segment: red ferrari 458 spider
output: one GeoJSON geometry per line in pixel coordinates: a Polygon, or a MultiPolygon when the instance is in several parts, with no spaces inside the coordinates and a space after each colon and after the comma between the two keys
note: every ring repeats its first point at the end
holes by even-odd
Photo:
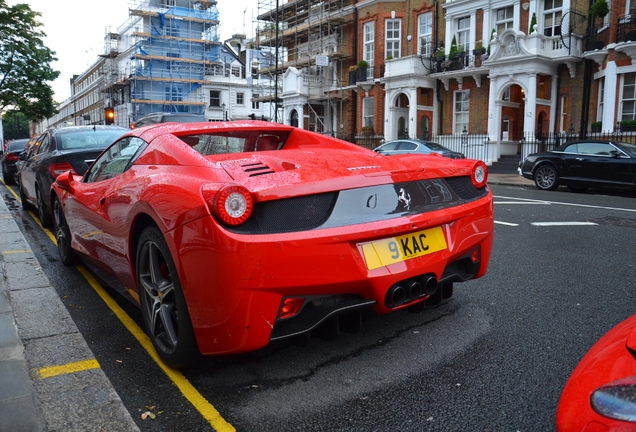
{"type": "Polygon", "coordinates": [[[601,338],[586,354],[571,375],[562,393],[558,406],[556,423],[558,432],[601,432],[636,431],[636,314],[616,326],[601,338]]]}
{"type": "Polygon", "coordinates": [[[66,172],[57,178],[51,197],[58,248],[63,262],[69,266],[79,255],[96,273],[140,305],[147,330],[160,356],[169,366],[184,367],[200,354],[211,355],[238,353],[260,348],[275,340],[305,334],[327,323],[337,330],[338,318],[346,315],[347,323],[360,323],[360,309],[371,307],[379,314],[423,303],[434,304],[452,295],[453,284],[485,275],[493,241],[493,203],[485,163],[475,160],[453,160],[437,155],[408,155],[387,157],[342,141],[289,126],[257,121],[217,123],[163,124],[136,129],[124,135],[100,155],[82,178],[66,172]]]}

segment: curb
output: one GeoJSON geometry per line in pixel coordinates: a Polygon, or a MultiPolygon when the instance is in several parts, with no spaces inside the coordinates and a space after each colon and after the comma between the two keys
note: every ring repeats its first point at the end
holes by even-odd
{"type": "Polygon", "coordinates": [[[0,281],[0,431],[94,431],[115,430],[138,431],[139,429],[103,371],[55,290],[50,283],[9,211],[4,199],[0,196],[0,268],[2,277],[0,281]]]}

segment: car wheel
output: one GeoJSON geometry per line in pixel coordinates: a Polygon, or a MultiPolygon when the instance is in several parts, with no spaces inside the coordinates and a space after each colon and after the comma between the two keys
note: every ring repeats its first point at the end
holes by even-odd
{"type": "Polygon", "coordinates": [[[589,189],[588,187],[576,186],[568,186],[568,189],[574,192],[584,192],[588,190],[589,189]]]}
{"type": "Polygon", "coordinates": [[[71,242],[70,232],[64,216],[63,209],[59,199],[55,198],[53,206],[53,215],[54,229],[58,250],[62,263],[66,266],[71,266],[77,263],[78,260],[77,256],[70,246],[71,242]]]}
{"type": "Polygon", "coordinates": [[[551,165],[546,164],[541,166],[535,171],[534,178],[535,184],[539,189],[544,190],[553,190],[557,188],[559,184],[558,174],[555,168],[551,165]]]}
{"type": "Polygon", "coordinates": [[[3,166],[3,179],[5,183],[6,184],[8,185],[13,183],[13,176],[7,174],[3,166]]]}
{"type": "Polygon", "coordinates": [[[144,230],[139,239],[136,257],[136,275],[143,318],[148,332],[155,348],[166,364],[176,368],[188,366],[198,360],[199,354],[189,314],[176,269],[163,235],[156,227],[152,226],[144,230]]]}
{"type": "Polygon", "coordinates": [[[52,219],[50,214],[46,210],[46,206],[41,192],[37,191],[38,212],[38,216],[41,224],[43,228],[50,228],[52,225],[52,219]]]}
{"type": "Polygon", "coordinates": [[[30,209],[30,205],[20,183],[18,185],[20,199],[21,201],[21,205],[24,210],[28,210],[30,209]]]}

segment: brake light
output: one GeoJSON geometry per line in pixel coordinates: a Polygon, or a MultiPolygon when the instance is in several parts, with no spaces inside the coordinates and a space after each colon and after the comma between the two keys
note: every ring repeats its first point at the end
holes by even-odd
{"type": "Polygon", "coordinates": [[[65,172],[70,170],[73,174],[77,175],[77,174],[69,162],[59,162],[57,163],[53,163],[49,164],[47,168],[49,172],[53,178],[56,178],[61,174],[65,172]]]}
{"type": "Polygon", "coordinates": [[[279,315],[279,319],[289,318],[297,314],[301,309],[304,303],[305,299],[303,298],[286,298],[283,303],[280,314],[279,315]]]}
{"type": "Polygon", "coordinates": [[[19,160],[19,159],[18,155],[13,153],[9,153],[6,157],[6,161],[8,162],[15,161],[19,160]]]}
{"type": "Polygon", "coordinates": [[[476,188],[480,188],[484,187],[487,181],[488,175],[488,171],[485,163],[480,160],[475,161],[475,162],[471,176],[471,180],[473,184],[476,188]]]}
{"type": "Polygon", "coordinates": [[[251,215],[253,207],[253,200],[251,194],[245,187],[238,185],[227,185],[219,190],[215,196],[212,205],[212,210],[216,216],[229,225],[238,225],[244,223],[251,215]]]}

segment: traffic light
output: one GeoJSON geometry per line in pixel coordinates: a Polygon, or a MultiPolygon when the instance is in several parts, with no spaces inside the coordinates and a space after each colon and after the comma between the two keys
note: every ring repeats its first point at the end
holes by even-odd
{"type": "Polygon", "coordinates": [[[108,108],[105,108],[105,124],[108,125],[112,125],[114,122],[115,117],[114,108],[110,107],[106,107],[108,108]]]}

